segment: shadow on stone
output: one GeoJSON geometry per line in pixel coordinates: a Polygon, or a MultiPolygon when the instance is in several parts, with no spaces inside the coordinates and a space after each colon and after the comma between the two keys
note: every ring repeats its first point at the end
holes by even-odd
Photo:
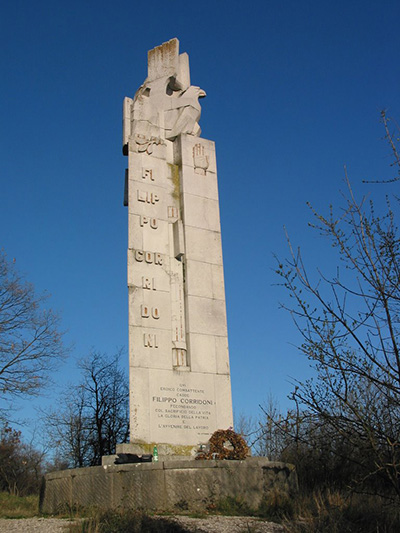
{"type": "Polygon", "coordinates": [[[68,470],[50,473],[45,476],[41,500],[41,512],[53,514],[64,508],[130,509],[162,512],[179,510],[204,511],[226,498],[238,498],[245,504],[253,509],[259,508],[263,501],[268,501],[277,491],[290,497],[298,491],[296,471],[292,465],[269,461],[265,458],[249,458],[243,461],[198,461],[188,460],[152,463],[133,463],[121,465],[112,465],[68,470]]]}

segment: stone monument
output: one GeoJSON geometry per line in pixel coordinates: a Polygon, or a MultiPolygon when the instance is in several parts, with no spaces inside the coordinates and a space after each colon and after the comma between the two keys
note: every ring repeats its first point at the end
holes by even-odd
{"type": "Polygon", "coordinates": [[[215,430],[233,425],[222,253],[215,149],[214,142],[200,137],[199,121],[201,110],[199,99],[207,95],[199,87],[191,85],[188,55],[179,53],[179,40],[173,39],[148,52],[148,76],[133,98],[125,98],[123,106],[123,153],[128,156],[128,167],[126,171],[124,203],[128,206],[129,235],[128,244],[130,408],[130,446],[120,445],[118,451],[149,452],[156,443],[160,454],[190,455],[199,444],[206,443],[215,430]]]}
{"type": "Polygon", "coordinates": [[[151,452],[156,444],[161,461],[120,464],[116,456],[103,457],[102,465],[47,473],[41,487],[40,510],[48,514],[74,508],[139,509],[158,511],[190,509],[205,511],[227,498],[239,498],[253,508],[262,506],[270,492],[282,491],[289,495],[297,492],[297,477],[292,465],[251,457],[239,461],[215,460],[192,461],[190,457],[200,445],[207,442],[214,431],[232,426],[232,411],[216,168],[214,142],[200,138],[198,98],[205,96],[204,91],[190,84],[188,56],[179,52],[176,38],[148,52],[148,77],[133,99],[124,99],[123,147],[128,159],[124,200],[129,209],[128,281],[129,299],[130,403],[131,443],[117,445],[117,454],[151,452]]]}

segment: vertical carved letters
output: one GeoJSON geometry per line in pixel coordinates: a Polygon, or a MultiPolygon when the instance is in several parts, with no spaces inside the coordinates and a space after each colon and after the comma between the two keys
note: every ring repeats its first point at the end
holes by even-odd
{"type": "Polygon", "coordinates": [[[140,217],[140,226],[143,227],[146,225],[148,225],[153,229],[157,229],[158,225],[158,222],[156,218],[152,217],[152,218],[142,215],[140,217]]]}
{"type": "Polygon", "coordinates": [[[141,250],[135,250],[134,254],[136,261],[141,262],[143,261],[143,251],[141,250]]]}
{"type": "Polygon", "coordinates": [[[146,277],[142,277],[142,288],[145,289],[152,290],[156,290],[156,287],[155,278],[151,278],[151,279],[146,277]]]}
{"type": "Polygon", "coordinates": [[[145,261],[147,264],[163,265],[163,259],[162,254],[140,250],[134,250],[134,256],[136,261],[141,262],[145,261]]]}
{"type": "Polygon", "coordinates": [[[150,307],[142,303],[141,308],[141,316],[144,318],[149,318],[150,316],[154,319],[158,320],[160,317],[160,313],[158,307],[154,307],[150,308],[150,307]]]}
{"type": "Polygon", "coordinates": [[[155,181],[155,177],[153,175],[153,169],[144,169],[146,168],[142,169],[142,179],[147,180],[155,181]]]}
{"type": "Polygon", "coordinates": [[[168,218],[173,219],[178,219],[178,214],[179,216],[178,209],[178,208],[173,206],[168,206],[168,218]]]}
{"type": "Polygon", "coordinates": [[[155,205],[159,200],[160,199],[158,195],[158,194],[151,192],[146,191],[142,191],[138,189],[137,192],[137,198],[139,202],[141,202],[155,205]]]}
{"type": "Polygon", "coordinates": [[[137,191],[137,197],[138,201],[142,202],[146,202],[146,193],[142,191],[138,190],[137,191]]]}
{"type": "Polygon", "coordinates": [[[144,333],[143,337],[144,343],[144,347],[153,348],[158,348],[158,342],[156,334],[154,334],[144,333]]]}

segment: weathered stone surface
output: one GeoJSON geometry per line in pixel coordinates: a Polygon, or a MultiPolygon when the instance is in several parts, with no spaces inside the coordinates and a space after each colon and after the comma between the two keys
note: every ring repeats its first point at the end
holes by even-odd
{"type": "Polygon", "coordinates": [[[130,443],[117,445],[117,454],[151,454],[156,444],[161,462],[114,465],[116,456],[103,457],[103,466],[54,472],[45,476],[41,497],[41,512],[52,513],[76,507],[127,508],[167,511],[187,509],[204,510],[227,497],[239,498],[256,509],[271,490],[291,493],[297,491],[297,478],[292,466],[257,458],[249,458],[244,461],[194,461],[199,444],[206,443],[217,429],[226,429],[233,424],[223,266],[215,150],[214,142],[199,137],[200,98],[205,92],[190,84],[188,55],[179,53],[179,42],[174,39],[148,52],[148,77],[133,99],[125,97],[123,111],[123,153],[129,157],[126,175],[125,202],[128,206],[128,271],[130,398],[130,443]]]}
{"type": "Polygon", "coordinates": [[[297,490],[297,478],[292,466],[282,463],[270,462],[264,458],[250,458],[243,461],[183,461],[104,466],[70,470],[46,474],[41,499],[41,511],[45,513],[54,513],[67,508],[96,506],[102,508],[129,508],[159,511],[171,511],[178,509],[204,510],[209,506],[227,497],[239,498],[255,509],[272,489],[291,494],[297,490]]]}
{"type": "Polygon", "coordinates": [[[179,54],[179,42],[174,39],[148,52],[148,77],[133,99],[125,98],[123,110],[123,133],[124,153],[128,155],[127,190],[129,221],[128,254],[130,385],[130,405],[131,443],[144,449],[155,444],[166,451],[171,444],[176,453],[188,454],[195,446],[207,442],[214,430],[233,426],[230,384],[226,313],[215,150],[214,142],[199,137],[200,97],[205,96],[204,91],[190,84],[189,60],[187,54],[179,54]]]}

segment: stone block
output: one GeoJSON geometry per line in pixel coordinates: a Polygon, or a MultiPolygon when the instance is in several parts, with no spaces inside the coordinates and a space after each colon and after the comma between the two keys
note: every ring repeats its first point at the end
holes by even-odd
{"type": "Polygon", "coordinates": [[[172,189],[171,181],[169,178],[169,168],[165,165],[165,161],[153,157],[147,154],[135,154],[135,157],[129,158],[129,180],[135,184],[136,186],[149,185],[166,189],[172,189]]]}
{"type": "Polygon", "coordinates": [[[128,227],[128,248],[136,250],[144,250],[143,243],[143,233],[142,229],[138,223],[130,223],[128,227]]]}
{"type": "Polygon", "coordinates": [[[216,355],[217,357],[216,350],[215,338],[213,335],[203,334],[197,334],[191,333],[189,342],[191,358],[191,369],[193,372],[210,373],[217,373],[216,355]]]}
{"type": "Polygon", "coordinates": [[[129,213],[132,215],[141,215],[150,218],[155,218],[163,220],[168,220],[168,211],[167,207],[170,202],[169,197],[166,193],[166,188],[161,186],[156,186],[152,184],[129,181],[129,213]]]}
{"type": "Polygon", "coordinates": [[[216,361],[216,370],[217,374],[230,374],[229,356],[228,345],[228,341],[227,337],[215,337],[216,361]]]}
{"type": "Polygon", "coordinates": [[[134,293],[129,295],[129,303],[131,310],[129,326],[137,326],[144,329],[148,328],[161,329],[171,331],[171,304],[169,292],[154,291],[137,288],[134,293]]]}
{"type": "Polygon", "coordinates": [[[231,393],[230,376],[227,374],[214,375],[214,381],[216,393],[215,403],[216,401],[216,417],[217,427],[221,429],[228,429],[229,427],[233,427],[233,416],[231,398],[231,393]]]}
{"type": "Polygon", "coordinates": [[[221,237],[219,232],[215,232],[199,228],[185,226],[185,233],[186,255],[188,259],[213,264],[222,265],[222,254],[221,237]]]}
{"type": "MultiPolygon", "coordinates": [[[[131,442],[138,441],[151,442],[150,437],[149,397],[150,377],[150,373],[149,368],[141,367],[137,367],[134,374],[130,374],[129,394],[130,402],[130,438],[131,442]]],[[[131,349],[129,357],[129,363],[131,368],[133,365],[132,359],[136,354],[131,349]]]]}
{"type": "MultiPolygon", "coordinates": [[[[204,149],[204,156],[207,160],[206,163],[207,167],[205,173],[206,176],[208,172],[216,174],[217,172],[216,165],[215,144],[213,141],[185,134],[180,135],[180,143],[178,142],[174,153],[175,163],[179,165],[195,168],[201,168],[201,166],[197,166],[196,163],[195,147],[199,145],[204,149]]],[[[198,175],[202,177],[202,174],[198,175]]]]}
{"type": "Polygon", "coordinates": [[[168,222],[164,220],[140,217],[139,223],[143,231],[143,250],[154,250],[162,254],[169,255],[169,226],[168,222]]]}
{"type": "Polygon", "coordinates": [[[212,275],[212,290],[213,298],[216,299],[225,300],[225,293],[224,278],[223,265],[211,265],[212,275]]]}
{"type": "Polygon", "coordinates": [[[198,296],[208,298],[213,298],[213,273],[212,268],[217,265],[186,259],[186,284],[187,294],[193,296],[198,296]]]}
{"type": "Polygon", "coordinates": [[[148,52],[148,80],[151,81],[161,78],[177,75],[179,71],[179,43],[178,39],[174,38],[153,49],[148,52]]]}
{"type": "Polygon", "coordinates": [[[218,201],[203,197],[184,193],[182,197],[183,207],[183,217],[185,225],[210,230],[216,232],[220,232],[220,227],[219,208],[218,201]]]}
{"type": "Polygon", "coordinates": [[[170,279],[171,275],[170,268],[170,259],[167,255],[162,257],[162,265],[156,264],[153,257],[152,263],[147,263],[142,254],[140,256],[141,261],[137,261],[135,257],[135,249],[128,249],[127,255],[128,257],[128,286],[130,287],[145,288],[145,290],[156,291],[162,291],[169,292],[170,288],[170,279]]]}
{"type": "Polygon", "coordinates": [[[181,193],[186,194],[191,194],[213,200],[218,201],[218,187],[216,174],[208,171],[205,176],[200,176],[195,172],[193,167],[183,166],[182,168],[181,189],[181,193]]]}
{"type": "Polygon", "coordinates": [[[150,216],[136,215],[132,215],[130,219],[128,239],[129,248],[132,248],[136,250],[146,250],[151,251],[155,250],[159,253],[165,255],[169,255],[169,225],[167,221],[154,218],[150,216]]]}
{"type": "MultiPolygon", "coordinates": [[[[129,325],[129,332],[135,349],[130,358],[130,364],[135,365],[135,368],[150,368],[171,370],[173,365],[171,331],[170,329],[162,329],[154,327],[142,327],[129,325]]],[[[144,404],[142,408],[144,409],[144,404]]]]}
{"type": "Polygon", "coordinates": [[[225,303],[224,301],[192,296],[188,296],[187,301],[188,329],[189,333],[199,333],[220,336],[227,336],[227,329],[225,303]]]}
{"type": "MultiPolygon", "coordinates": [[[[184,457],[185,462],[194,461],[198,450],[198,446],[185,446],[185,447],[156,442],[159,459],[159,461],[150,464],[156,465],[167,462],[170,463],[174,463],[181,462],[183,457],[184,457]],[[182,448],[185,448],[185,455],[182,454],[182,448]],[[180,456],[176,454],[180,452],[180,456]]],[[[117,450],[117,453],[131,453],[139,455],[148,454],[153,454],[155,443],[142,443],[138,444],[134,443],[124,443],[116,446],[117,450]]],[[[109,462],[106,464],[115,464],[110,462],[109,462]]]]}

